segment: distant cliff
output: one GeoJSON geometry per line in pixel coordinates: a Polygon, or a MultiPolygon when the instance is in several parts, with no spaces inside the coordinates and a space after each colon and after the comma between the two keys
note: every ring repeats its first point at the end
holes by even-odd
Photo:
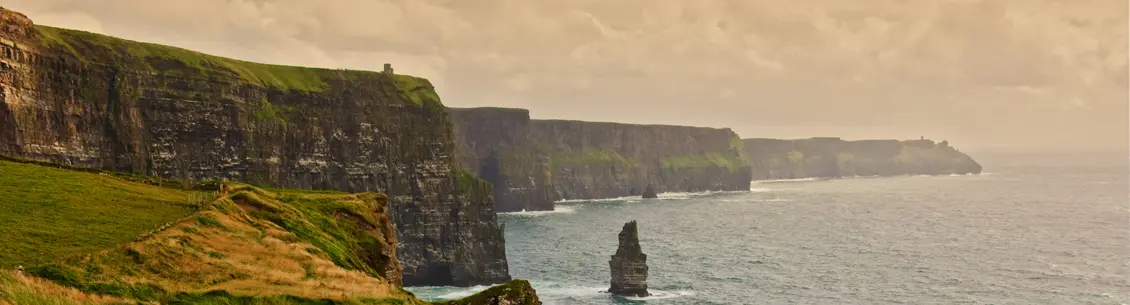
{"type": "Polygon", "coordinates": [[[454,129],[457,146],[457,159],[463,168],[492,184],[497,211],[502,212],[529,210],[553,210],[550,162],[548,153],[538,146],[531,132],[529,110],[521,109],[491,108],[448,108],[454,129]]]}
{"type": "Polygon", "coordinates": [[[981,166],[969,156],[952,147],[945,141],[938,143],[928,139],[906,141],[890,140],[875,140],[845,141],[838,138],[813,138],[794,140],[764,139],[744,139],[745,153],[752,167],[753,180],[792,179],[816,177],[889,176],[915,174],[931,175],[948,174],[976,174],[981,172],[981,166]]]}
{"type": "Polygon", "coordinates": [[[454,135],[440,100],[427,80],[403,75],[267,65],[222,58],[171,47],[136,42],[83,32],[34,25],[20,13],[0,9],[0,155],[191,181],[222,179],[283,187],[388,193],[400,241],[398,252],[405,285],[471,285],[502,282],[509,279],[502,232],[497,220],[490,185],[463,172],[454,164],[454,135]]]}
{"type": "Polygon", "coordinates": [[[523,109],[485,108],[456,109],[449,109],[456,134],[460,164],[467,170],[494,184],[498,211],[548,210],[553,208],[552,201],[563,199],[591,199],[641,195],[648,184],[652,184],[658,192],[674,192],[720,190],[748,190],[750,169],[743,157],[740,139],[729,129],[551,120],[530,120],[528,111],[523,109]]]}
{"type": "Polygon", "coordinates": [[[613,123],[554,120],[534,120],[531,125],[534,137],[550,154],[555,199],[591,199],[641,195],[647,185],[652,184],[657,192],[684,192],[749,190],[750,169],[742,153],[743,148],[739,137],[729,129],[660,125],[640,125],[613,123]]]}

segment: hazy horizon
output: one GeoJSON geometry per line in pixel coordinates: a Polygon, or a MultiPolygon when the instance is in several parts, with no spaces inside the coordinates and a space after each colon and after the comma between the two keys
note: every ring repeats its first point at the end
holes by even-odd
{"type": "Polygon", "coordinates": [[[13,0],[2,5],[28,15],[34,22],[192,49],[216,55],[267,63],[379,71],[384,62],[392,63],[397,72],[430,78],[447,107],[509,107],[529,109],[534,119],[558,119],[731,128],[744,138],[801,138],[829,136],[847,139],[945,139],[963,151],[1042,150],[1054,148],[1125,152],[1130,136],[1128,121],[1128,9],[1126,0],[1047,1],[799,1],[778,4],[768,0],[732,1],[541,1],[491,0],[472,3],[452,1],[336,1],[206,0],[190,2],[88,0],[13,0]]]}

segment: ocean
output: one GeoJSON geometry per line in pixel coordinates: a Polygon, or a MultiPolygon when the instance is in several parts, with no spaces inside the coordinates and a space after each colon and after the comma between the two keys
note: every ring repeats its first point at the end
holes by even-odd
{"type": "MultiPolygon", "coordinates": [[[[987,169],[982,175],[867,177],[827,180],[764,181],[751,183],[751,192],[667,193],[655,199],[628,198],[563,202],[552,212],[518,212],[499,215],[506,226],[507,251],[512,277],[531,280],[544,304],[1130,304],[1130,193],[1127,154],[1113,154],[994,154],[974,155],[987,169]],[[624,222],[639,220],[641,246],[648,257],[651,298],[620,298],[600,292],[608,288],[610,255],[617,249],[617,235],[624,222]]],[[[467,296],[487,287],[417,287],[408,290],[433,301],[467,296]]]]}

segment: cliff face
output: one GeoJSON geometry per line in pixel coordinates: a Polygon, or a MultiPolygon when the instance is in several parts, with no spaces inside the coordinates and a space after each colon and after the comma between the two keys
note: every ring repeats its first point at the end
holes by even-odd
{"type": "Polygon", "coordinates": [[[470,285],[502,282],[509,279],[502,232],[496,220],[490,185],[464,174],[453,165],[454,139],[444,108],[427,80],[407,76],[355,71],[316,69],[258,64],[216,57],[176,48],[128,41],[84,32],[36,26],[21,14],[0,9],[0,155],[191,181],[222,179],[293,188],[332,189],[353,192],[379,192],[388,194],[400,241],[398,251],[405,285],[470,285]]]}
{"type": "Polygon", "coordinates": [[[729,129],[720,129],[678,126],[648,125],[552,120],[532,120],[532,135],[550,154],[554,193],[554,199],[591,199],[641,195],[647,185],[651,184],[657,192],[684,192],[748,190],[751,173],[742,153],[742,145],[737,135],[729,129]]]}
{"type": "Polygon", "coordinates": [[[983,168],[970,157],[952,147],[946,142],[936,143],[931,140],[913,140],[909,141],[879,140],[846,141],[836,138],[812,138],[795,140],[761,139],[744,139],[745,153],[753,169],[753,180],[810,178],[815,177],[888,176],[914,174],[934,175],[945,174],[979,174],[983,168]]]}
{"type": "Polygon", "coordinates": [[[529,111],[521,109],[486,108],[448,108],[455,135],[457,146],[457,159],[464,170],[474,173],[494,186],[493,192],[498,212],[553,210],[553,206],[549,155],[538,147],[531,133],[529,111]]]}
{"type": "Polygon", "coordinates": [[[456,109],[449,109],[456,135],[458,159],[463,168],[494,184],[498,211],[553,210],[553,200],[610,198],[641,195],[650,183],[657,192],[748,190],[751,170],[743,158],[741,141],[731,130],[693,127],[550,120],[531,120],[528,111],[523,109],[487,108],[456,109]]]}

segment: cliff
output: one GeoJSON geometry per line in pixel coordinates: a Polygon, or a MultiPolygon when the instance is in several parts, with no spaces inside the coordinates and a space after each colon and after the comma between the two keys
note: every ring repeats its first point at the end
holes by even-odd
{"type": "Polygon", "coordinates": [[[497,212],[546,210],[554,210],[553,206],[549,155],[537,146],[530,129],[531,121],[528,110],[522,109],[487,108],[448,108],[454,131],[457,147],[457,158],[462,168],[489,182],[494,186],[493,191],[497,212]]]}
{"type": "Polygon", "coordinates": [[[509,279],[502,231],[496,219],[490,185],[463,173],[454,162],[454,136],[443,106],[428,80],[408,76],[359,71],[317,69],[259,64],[206,55],[178,48],[135,42],[85,32],[34,25],[24,15],[0,8],[0,155],[188,181],[233,180],[278,187],[386,193],[390,199],[392,220],[396,223],[400,260],[405,285],[472,285],[502,282],[509,279]]]}
{"type": "Polygon", "coordinates": [[[528,110],[499,108],[453,108],[448,110],[451,115],[456,135],[458,157],[461,167],[494,184],[498,211],[552,210],[554,200],[610,198],[641,195],[649,183],[659,192],[685,192],[735,190],[748,190],[750,170],[744,159],[740,138],[729,129],[553,120],[531,120],[528,110]]]}
{"type": "Polygon", "coordinates": [[[903,141],[893,140],[873,140],[845,141],[838,138],[812,138],[793,140],[765,139],[744,139],[745,153],[752,167],[754,180],[811,178],[810,177],[830,178],[860,176],[929,175],[954,174],[979,174],[983,168],[970,157],[951,146],[945,141],[938,143],[927,139],[903,141]]]}
{"type": "Polygon", "coordinates": [[[729,129],[658,125],[644,125],[556,120],[533,120],[531,124],[533,137],[550,154],[554,199],[588,199],[639,196],[650,183],[657,192],[744,191],[749,189],[750,169],[742,152],[743,148],[737,135],[729,129]]]}

